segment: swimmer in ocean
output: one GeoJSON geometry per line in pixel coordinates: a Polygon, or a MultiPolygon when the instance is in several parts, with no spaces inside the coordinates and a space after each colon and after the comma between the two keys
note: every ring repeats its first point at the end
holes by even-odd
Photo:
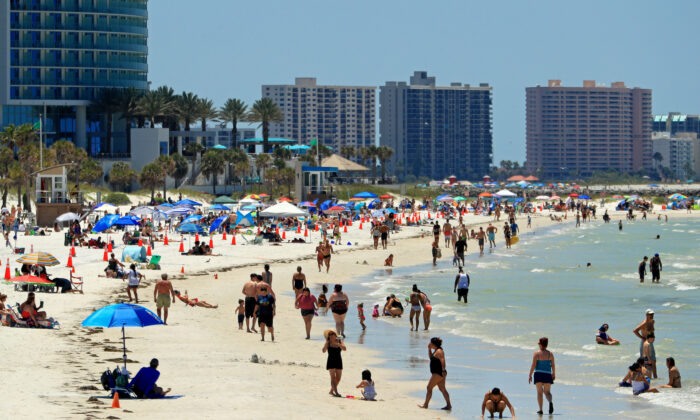
{"type": "Polygon", "coordinates": [[[622,231],[623,227],[622,221],[620,220],[618,224],[619,231],[622,231]]]}

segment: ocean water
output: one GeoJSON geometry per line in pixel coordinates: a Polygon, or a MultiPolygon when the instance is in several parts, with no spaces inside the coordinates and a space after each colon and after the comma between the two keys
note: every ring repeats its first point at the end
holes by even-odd
{"type": "MultiPolygon", "coordinates": [[[[382,302],[389,293],[405,298],[414,283],[430,297],[433,308],[431,333],[408,333],[408,311],[402,319],[384,319],[372,321],[361,342],[386,349],[388,337],[400,342],[401,352],[391,359],[402,369],[415,370],[413,379],[425,377],[427,354],[425,347],[431,335],[447,334],[448,371],[457,373],[449,382],[470,391],[461,394],[482,397],[488,387],[499,385],[522,405],[534,407],[534,387],[527,388],[527,374],[538,337],[547,336],[557,361],[555,396],[569,411],[569,416],[611,416],[656,418],[672,409],[676,418],[697,418],[700,414],[700,229],[700,223],[692,219],[672,219],[667,223],[651,220],[626,223],[620,233],[616,224],[588,223],[578,228],[568,224],[540,230],[521,232],[520,243],[507,250],[501,237],[497,237],[497,248],[479,256],[476,241],[469,241],[466,269],[472,279],[468,304],[458,303],[452,290],[457,269],[445,257],[435,269],[430,264],[380,272],[352,291],[357,300],[365,302],[365,311],[369,316],[373,304],[382,302]],[[632,397],[629,389],[615,387],[639,354],[639,340],[631,331],[643,320],[646,308],[655,309],[657,369],[660,378],[653,385],[667,383],[666,357],[673,356],[682,375],[683,389],[632,397]],[[643,256],[659,252],[664,266],[660,284],[652,284],[649,274],[644,284],[639,283],[637,267],[643,256]],[[619,346],[602,346],[594,344],[597,328],[604,323],[610,324],[609,334],[623,343],[619,346]],[[569,401],[557,393],[570,395],[569,401]]],[[[457,404],[459,417],[473,415],[480,405],[480,400],[457,404]]],[[[435,404],[442,404],[442,398],[436,388],[435,404]]]]}

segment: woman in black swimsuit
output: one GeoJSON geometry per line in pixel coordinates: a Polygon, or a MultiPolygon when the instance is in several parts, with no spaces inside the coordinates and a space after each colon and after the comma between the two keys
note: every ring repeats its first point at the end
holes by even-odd
{"type": "Polygon", "coordinates": [[[302,292],[302,291],[306,286],[306,276],[302,272],[301,266],[297,266],[297,272],[293,276],[292,283],[293,289],[295,293],[295,297],[298,297],[302,292]]]}
{"type": "Polygon", "coordinates": [[[342,290],[342,285],[336,284],[334,288],[334,292],[330,295],[328,302],[335,321],[338,334],[345,338],[344,329],[344,322],[349,304],[349,298],[342,290]]]}
{"type": "Polygon", "coordinates": [[[341,351],[345,351],[346,348],[342,341],[333,330],[327,330],[323,333],[326,340],[322,352],[328,353],[326,368],[329,372],[331,381],[331,387],[329,393],[331,396],[341,397],[337,390],[337,386],[341,379],[343,366],[342,362],[341,351]]]}
{"type": "Polygon", "coordinates": [[[451,410],[451,405],[450,398],[445,386],[447,372],[444,352],[441,346],[443,341],[437,337],[433,337],[428,346],[428,350],[430,361],[430,367],[431,377],[427,386],[426,398],[424,404],[418,406],[421,408],[427,408],[432,395],[432,390],[436,385],[442,393],[446,401],[446,406],[441,409],[446,410],[451,410]]]}

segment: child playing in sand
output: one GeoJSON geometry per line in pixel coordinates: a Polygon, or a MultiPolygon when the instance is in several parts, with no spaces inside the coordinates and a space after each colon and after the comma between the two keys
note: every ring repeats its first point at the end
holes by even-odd
{"type": "Polygon", "coordinates": [[[383,265],[391,267],[393,266],[393,254],[390,254],[388,258],[385,260],[385,264],[383,265]]]}
{"type": "Polygon", "coordinates": [[[362,373],[362,379],[361,383],[356,386],[356,388],[361,388],[363,397],[362,399],[369,401],[375,401],[376,395],[377,395],[374,387],[375,385],[374,381],[371,378],[371,372],[368,370],[364,370],[362,373]]]}
{"type": "Polygon", "coordinates": [[[379,306],[380,305],[376,304],[374,306],[372,317],[373,315],[373,318],[378,318],[379,316],[379,306]]]}
{"type": "Polygon", "coordinates": [[[244,316],[245,318],[244,311],[245,313],[244,300],[240,298],[238,302],[239,304],[237,308],[234,313],[238,313],[237,317],[239,326],[239,330],[242,330],[243,326],[244,316]]]}
{"type": "Polygon", "coordinates": [[[363,308],[363,303],[359,303],[357,306],[358,312],[358,317],[363,330],[367,329],[366,328],[366,326],[364,323],[365,318],[363,308]]]}

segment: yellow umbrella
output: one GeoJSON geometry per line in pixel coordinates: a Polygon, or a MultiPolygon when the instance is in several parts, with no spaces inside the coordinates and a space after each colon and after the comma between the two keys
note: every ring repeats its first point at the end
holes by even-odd
{"type": "Polygon", "coordinates": [[[16,261],[22,264],[26,264],[44,266],[55,266],[61,263],[52,255],[46,252],[34,252],[36,253],[25,254],[16,261]]]}

